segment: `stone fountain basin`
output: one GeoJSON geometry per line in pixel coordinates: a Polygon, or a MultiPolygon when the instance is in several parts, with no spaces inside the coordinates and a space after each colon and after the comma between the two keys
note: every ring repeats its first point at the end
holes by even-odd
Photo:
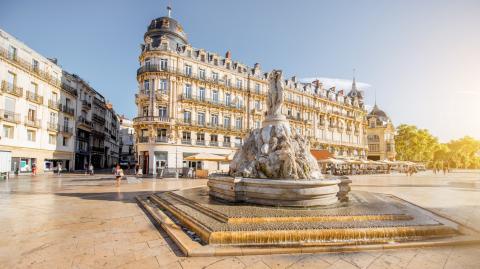
{"type": "Polygon", "coordinates": [[[326,206],[334,204],[338,202],[337,194],[340,190],[338,185],[341,181],[337,179],[309,180],[294,180],[272,179],[234,177],[211,177],[208,182],[209,192],[210,196],[231,202],[244,202],[263,205],[276,206],[304,207],[319,206],[326,206]]]}

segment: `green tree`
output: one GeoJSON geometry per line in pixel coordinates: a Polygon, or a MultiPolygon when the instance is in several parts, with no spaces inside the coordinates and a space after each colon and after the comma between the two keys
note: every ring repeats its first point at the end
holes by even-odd
{"type": "Polygon", "coordinates": [[[450,160],[456,168],[480,168],[480,158],[479,154],[480,150],[480,141],[474,139],[473,137],[466,136],[457,140],[453,140],[446,144],[449,149],[450,153],[450,160]]]}
{"type": "Polygon", "coordinates": [[[429,163],[433,162],[434,153],[439,149],[440,145],[437,138],[430,134],[428,130],[424,129],[418,129],[416,126],[403,124],[397,127],[397,134],[395,138],[395,142],[397,155],[397,159],[407,161],[411,161],[429,163]]]}

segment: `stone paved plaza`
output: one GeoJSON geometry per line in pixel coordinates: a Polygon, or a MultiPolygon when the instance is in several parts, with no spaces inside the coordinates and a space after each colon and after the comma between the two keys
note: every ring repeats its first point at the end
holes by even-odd
{"type": "MultiPolygon", "coordinates": [[[[162,231],[158,231],[134,201],[136,195],[158,191],[171,190],[205,185],[207,180],[173,179],[146,179],[141,182],[124,182],[117,188],[111,175],[98,175],[94,176],[74,175],[50,176],[12,178],[8,181],[0,181],[0,268],[230,268],[428,268],[480,268],[480,246],[471,246],[355,252],[349,253],[322,253],[316,254],[193,258],[184,256],[162,231]]],[[[424,207],[434,210],[455,220],[476,228],[480,227],[480,171],[465,171],[442,175],[434,175],[430,172],[423,172],[411,177],[396,175],[352,176],[352,189],[393,194],[424,207]]]]}

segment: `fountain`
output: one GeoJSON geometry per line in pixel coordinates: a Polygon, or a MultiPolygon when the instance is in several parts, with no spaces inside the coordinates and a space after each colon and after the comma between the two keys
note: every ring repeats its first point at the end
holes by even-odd
{"type": "Polygon", "coordinates": [[[350,179],[324,178],[320,172],[317,162],[311,154],[308,141],[294,130],[281,112],[284,86],[281,71],[273,71],[268,76],[269,82],[268,111],[261,128],[252,130],[231,163],[229,176],[213,176],[209,178],[207,187],[157,193],[136,197],[139,203],[159,226],[163,228],[187,256],[236,255],[358,250],[362,248],[379,249],[398,247],[413,247],[480,242],[477,231],[391,195],[349,190],[350,179]]]}
{"type": "Polygon", "coordinates": [[[324,179],[321,173],[317,162],[310,152],[310,146],[308,140],[291,128],[289,122],[281,112],[284,99],[284,84],[281,71],[275,70],[268,75],[269,87],[269,93],[267,101],[268,110],[261,128],[252,130],[241,149],[235,155],[230,165],[231,177],[211,177],[208,183],[211,196],[232,202],[245,202],[266,205],[300,207],[311,206],[323,206],[337,203],[340,179],[324,179]]]}

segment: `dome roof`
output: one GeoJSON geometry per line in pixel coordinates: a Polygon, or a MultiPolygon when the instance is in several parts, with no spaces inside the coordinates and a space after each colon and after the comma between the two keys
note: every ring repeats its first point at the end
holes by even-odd
{"type": "Polygon", "coordinates": [[[162,36],[165,36],[181,44],[188,44],[188,39],[186,34],[183,30],[183,27],[175,20],[169,17],[160,17],[152,20],[144,37],[149,37],[155,39],[162,36]]]}
{"type": "Polygon", "coordinates": [[[346,95],[350,97],[350,98],[354,98],[356,97],[360,99],[363,99],[363,93],[359,90],[357,89],[356,84],[355,77],[354,77],[352,82],[352,86],[350,92],[346,95]]]}
{"type": "Polygon", "coordinates": [[[383,122],[387,122],[390,121],[390,120],[386,113],[382,110],[378,108],[377,104],[375,104],[373,108],[369,114],[367,115],[367,119],[369,119],[373,117],[377,119],[377,121],[383,122]]]}

